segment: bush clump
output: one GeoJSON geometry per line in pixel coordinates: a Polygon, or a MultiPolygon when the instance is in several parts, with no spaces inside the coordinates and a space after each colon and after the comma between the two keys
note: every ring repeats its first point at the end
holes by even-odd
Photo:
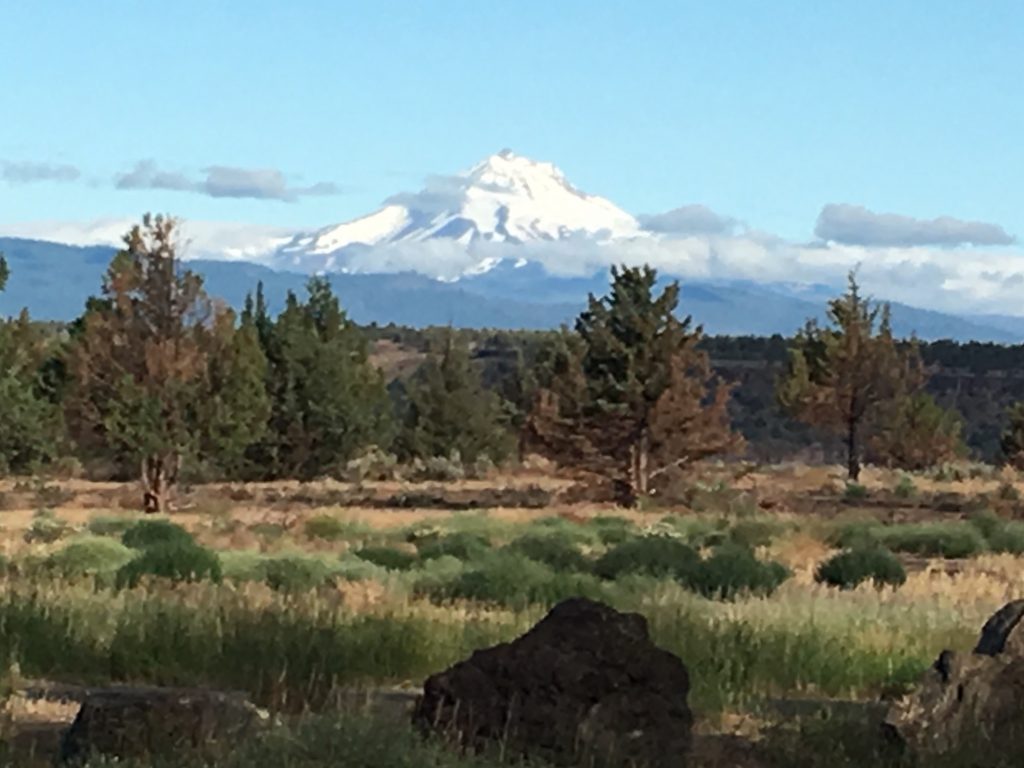
{"type": "Polygon", "coordinates": [[[740,594],[747,594],[767,596],[771,594],[792,575],[784,565],[775,561],[761,562],[750,548],[735,543],[720,547],[694,569],[685,583],[689,588],[707,598],[729,600],[740,594]]]}
{"type": "Polygon", "coordinates": [[[611,580],[627,574],[637,574],[658,577],[670,577],[685,581],[690,577],[701,561],[697,551],[682,541],[665,536],[645,536],[628,540],[612,548],[599,558],[594,566],[594,573],[602,578],[611,580]]]}
{"type": "Polygon", "coordinates": [[[894,526],[882,529],[881,544],[894,551],[928,557],[955,558],[967,558],[984,552],[989,548],[986,540],[977,529],[968,524],[958,522],[954,523],[925,523],[894,526]]]}
{"type": "Polygon", "coordinates": [[[601,596],[602,590],[599,582],[591,576],[580,574],[558,573],[545,564],[519,557],[509,552],[498,551],[491,553],[480,561],[470,564],[467,569],[436,597],[467,599],[515,608],[521,608],[532,604],[549,605],[570,597],[581,596],[596,598],[601,596]]]}
{"type": "Polygon", "coordinates": [[[308,519],[303,526],[307,538],[331,542],[339,541],[344,539],[350,534],[350,526],[337,518],[327,515],[318,515],[308,519]]]}
{"type": "Polygon", "coordinates": [[[605,546],[620,544],[635,535],[635,525],[629,520],[619,516],[608,515],[594,517],[589,524],[596,532],[599,542],[605,546]]]}
{"type": "Polygon", "coordinates": [[[24,535],[24,540],[28,543],[42,543],[46,544],[53,543],[61,539],[69,530],[68,523],[55,515],[51,510],[44,509],[36,512],[29,528],[24,535]]]}
{"type": "Polygon", "coordinates": [[[222,570],[220,561],[216,554],[192,542],[165,542],[152,545],[143,550],[132,560],[120,568],[117,572],[116,584],[119,588],[136,586],[144,577],[151,577],[167,579],[173,582],[193,582],[207,580],[220,583],[222,576],[222,570]]]}
{"type": "Polygon", "coordinates": [[[95,536],[104,536],[109,537],[120,538],[138,521],[133,517],[130,516],[104,515],[92,517],[87,525],[87,530],[95,536]]]}
{"type": "Polygon", "coordinates": [[[842,496],[843,500],[849,502],[853,502],[863,500],[867,498],[869,494],[867,487],[861,484],[850,481],[845,484],[842,496]]]}
{"type": "Polygon", "coordinates": [[[491,541],[485,536],[476,532],[459,531],[418,540],[416,546],[421,560],[428,560],[444,556],[451,556],[463,561],[468,561],[483,557],[491,548],[491,541]]]}
{"type": "Polygon", "coordinates": [[[136,553],[118,541],[103,536],[90,536],[73,540],[51,555],[47,563],[56,571],[66,577],[73,577],[113,573],[132,560],[136,553]]]}
{"type": "Polygon", "coordinates": [[[884,585],[901,586],[906,580],[906,572],[898,558],[888,549],[876,546],[850,549],[835,555],[820,565],[815,574],[815,580],[819,583],[844,589],[851,589],[868,580],[872,580],[878,588],[884,585]]]}
{"type": "Polygon", "coordinates": [[[1004,520],[991,510],[975,513],[969,520],[969,523],[980,532],[987,542],[990,551],[998,553],[1020,554],[1024,553],[1024,523],[1004,520]]]}
{"type": "Polygon", "coordinates": [[[311,591],[331,581],[333,574],[332,569],[320,559],[299,554],[285,554],[265,559],[263,563],[264,580],[273,590],[290,593],[298,593],[311,591]]]}
{"type": "Polygon", "coordinates": [[[389,570],[398,571],[407,571],[417,562],[417,555],[389,547],[371,546],[362,548],[355,553],[361,559],[389,570]]]}
{"type": "Polygon", "coordinates": [[[133,549],[143,550],[158,546],[176,546],[184,548],[195,543],[193,536],[181,526],[166,520],[140,520],[131,525],[124,533],[121,540],[124,545],[133,549]]]}
{"type": "Polygon", "coordinates": [[[900,499],[907,500],[915,497],[917,493],[917,489],[913,480],[909,475],[903,474],[894,488],[893,492],[896,497],[900,499]]]}
{"type": "Polygon", "coordinates": [[[545,564],[557,572],[570,573],[587,572],[590,568],[590,562],[570,536],[555,531],[550,533],[528,533],[514,540],[504,548],[505,551],[545,564]]]}

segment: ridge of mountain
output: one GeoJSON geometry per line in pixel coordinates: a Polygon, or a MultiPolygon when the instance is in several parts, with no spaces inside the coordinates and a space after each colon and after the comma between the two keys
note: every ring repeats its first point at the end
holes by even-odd
{"type": "MultiPolygon", "coordinates": [[[[491,272],[448,283],[413,273],[328,275],[344,306],[354,321],[365,324],[444,325],[514,329],[550,329],[571,321],[584,305],[588,292],[603,293],[609,279],[604,272],[587,277],[561,278],[548,275],[536,264],[517,268],[505,264],[491,272]]],[[[34,318],[67,321],[81,314],[87,297],[99,292],[104,272],[116,249],[104,246],[79,247],[44,241],[0,237],[0,248],[12,269],[6,292],[0,293],[0,314],[13,315],[26,306],[34,318]]],[[[747,282],[684,281],[681,290],[681,310],[689,314],[711,334],[736,335],[791,335],[810,317],[823,318],[824,305],[786,294],[784,286],[764,286],[747,282]]],[[[943,338],[1008,343],[1024,343],[1024,317],[960,317],[892,303],[893,329],[901,337],[915,333],[925,341],[943,338]]],[[[301,292],[308,274],[276,270],[251,262],[200,260],[188,262],[188,266],[204,277],[209,293],[238,308],[259,281],[263,282],[272,310],[282,307],[287,290],[301,292]]]]}

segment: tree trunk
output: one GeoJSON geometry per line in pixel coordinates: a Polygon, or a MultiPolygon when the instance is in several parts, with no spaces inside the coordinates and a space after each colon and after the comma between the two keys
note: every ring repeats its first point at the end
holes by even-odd
{"type": "Polygon", "coordinates": [[[143,485],[143,509],[146,514],[158,514],[167,511],[168,497],[176,479],[177,469],[177,456],[173,454],[167,455],[151,455],[143,459],[141,480],[143,485]]]}
{"type": "Polygon", "coordinates": [[[857,432],[858,424],[856,419],[850,419],[848,422],[847,441],[848,463],[848,476],[851,481],[857,481],[859,477],[860,471],[858,436],[857,432]]]}
{"type": "Polygon", "coordinates": [[[648,495],[649,491],[649,484],[650,476],[649,467],[650,441],[646,428],[642,433],[635,449],[636,453],[636,466],[635,483],[636,493],[638,497],[644,497],[648,495]]]}

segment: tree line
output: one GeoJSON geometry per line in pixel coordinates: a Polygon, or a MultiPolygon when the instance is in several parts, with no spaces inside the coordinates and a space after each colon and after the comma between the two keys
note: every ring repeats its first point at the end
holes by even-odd
{"type": "MultiPolygon", "coordinates": [[[[105,274],[100,295],[89,299],[82,316],[59,334],[23,314],[0,324],[0,470],[18,473],[74,456],[94,475],[142,481],[146,510],[161,511],[180,478],[247,480],[340,476],[351,461],[373,450],[392,452],[401,462],[444,457],[500,462],[514,454],[539,453],[609,489],[621,502],[632,503],[701,458],[742,454],[745,442],[731,424],[730,405],[743,393],[713,370],[702,328],[680,314],[677,284],[658,289],[655,270],[645,267],[614,268],[608,295],[592,297],[572,327],[489,348],[498,364],[483,367],[473,360],[466,335],[444,329],[424,342],[423,360],[412,375],[389,382],[370,358],[367,333],[348,319],[326,278],[312,277],[304,295],[288,294],[283,310],[272,316],[259,286],[238,313],[205,293],[202,281],[179,258],[176,219],[149,215],[129,232],[105,274]]],[[[886,306],[863,297],[853,275],[846,293],[830,302],[827,325],[810,322],[785,347],[786,360],[774,388],[777,404],[795,419],[843,439],[850,478],[856,479],[865,460],[915,470],[962,456],[961,421],[925,390],[930,374],[918,344],[893,338],[886,306]]],[[[1001,442],[1007,460],[1024,465],[1024,405],[1011,410],[1001,442]]],[[[8,271],[0,256],[0,291],[8,271]]]]}

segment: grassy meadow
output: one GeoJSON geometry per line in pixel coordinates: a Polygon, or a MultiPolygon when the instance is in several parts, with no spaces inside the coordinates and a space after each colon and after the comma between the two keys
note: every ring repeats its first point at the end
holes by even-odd
{"type": "MultiPolygon", "coordinates": [[[[179,511],[163,519],[133,513],[133,488],[66,480],[8,481],[0,486],[3,568],[0,584],[0,648],[8,734],[16,733],[28,710],[22,691],[36,681],[83,686],[116,682],[210,687],[243,691],[286,722],[259,746],[260,766],[334,765],[340,755],[372,765],[493,765],[501,755],[462,759],[420,742],[402,725],[349,711],[353,690],[416,689],[424,678],[479,649],[520,635],[561,598],[583,594],[647,616],[654,641],[681,656],[689,669],[699,732],[720,748],[724,736],[759,746],[758,765],[889,765],[867,720],[872,705],[907,691],[943,649],[970,649],[989,614],[1023,593],[1024,533],[1015,519],[1022,485],[1015,475],[977,468],[951,468],[918,477],[871,469],[862,486],[845,486],[838,470],[792,466],[738,471],[712,466],[677,499],[626,511],[604,504],[559,501],[566,484],[539,472],[454,483],[445,490],[471,496],[494,487],[551,495],[550,504],[454,510],[375,502],[415,496],[410,488],[381,482],[353,488],[337,482],[195,487],[182,494],[179,511]],[[820,577],[821,565],[840,552],[882,552],[899,565],[902,578],[831,586],[820,577]]],[[[698,765],[746,765],[746,756],[708,750],[698,765]]],[[[249,765],[244,750],[223,765],[249,765]]]]}

